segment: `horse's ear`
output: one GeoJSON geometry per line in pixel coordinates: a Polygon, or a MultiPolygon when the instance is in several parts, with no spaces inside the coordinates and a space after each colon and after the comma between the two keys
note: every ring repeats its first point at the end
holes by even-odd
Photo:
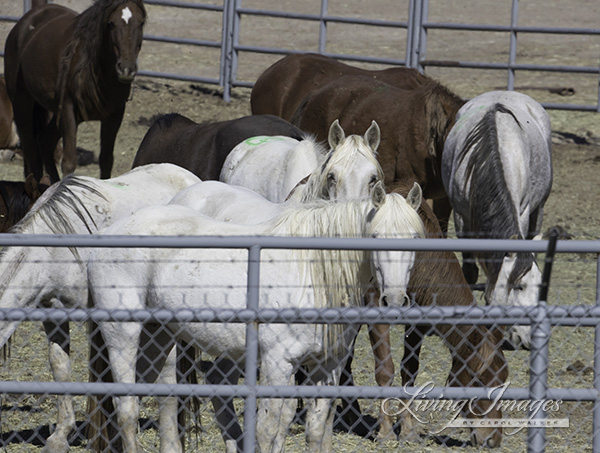
{"type": "Polygon", "coordinates": [[[371,198],[374,205],[377,209],[381,207],[385,202],[386,200],[386,194],[384,186],[382,181],[378,181],[373,187],[372,194],[371,198]]]}
{"type": "Polygon", "coordinates": [[[345,133],[340,124],[338,118],[331,124],[330,128],[328,138],[330,149],[335,149],[345,138],[345,133]]]}
{"type": "Polygon", "coordinates": [[[380,129],[376,121],[373,120],[371,125],[366,132],[364,138],[368,145],[373,151],[375,153],[380,143],[380,129]]]}
{"type": "Polygon", "coordinates": [[[407,196],[407,202],[413,209],[417,210],[421,205],[423,199],[422,188],[416,181],[413,186],[409,192],[407,196]]]}

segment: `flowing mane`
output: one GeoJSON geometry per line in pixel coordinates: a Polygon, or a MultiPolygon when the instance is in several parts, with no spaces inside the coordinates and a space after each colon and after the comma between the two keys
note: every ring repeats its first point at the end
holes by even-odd
{"type": "MultiPolygon", "coordinates": [[[[314,294],[315,308],[359,306],[362,302],[362,292],[359,269],[362,263],[367,262],[366,252],[361,250],[296,249],[292,252],[302,269],[302,275],[310,275],[314,294]]],[[[265,234],[301,237],[364,237],[369,234],[365,227],[365,219],[370,217],[370,211],[374,209],[371,203],[363,201],[356,201],[341,203],[322,200],[318,200],[308,204],[291,204],[275,223],[265,234]]],[[[323,334],[326,339],[326,353],[337,353],[339,348],[343,343],[342,338],[344,325],[324,325],[316,326],[323,329],[323,334]]]]}
{"type": "Polygon", "coordinates": [[[50,234],[75,234],[79,232],[74,227],[70,216],[66,215],[67,210],[75,214],[75,218],[80,220],[90,234],[98,229],[93,216],[73,189],[78,189],[87,191],[100,198],[106,200],[105,196],[96,188],[78,177],[70,175],[49,189],[45,197],[33,206],[23,219],[11,228],[10,233],[34,233],[35,224],[47,226],[50,234]]]}

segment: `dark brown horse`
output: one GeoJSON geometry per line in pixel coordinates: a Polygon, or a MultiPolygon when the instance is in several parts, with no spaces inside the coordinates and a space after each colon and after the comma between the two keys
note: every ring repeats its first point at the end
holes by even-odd
{"type": "Polygon", "coordinates": [[[21,220],[41,195],[48,187],[49,181],[39,182],[30,174],[25,181],[0,181],[0,233],[4,233],[9,231],[11,227],[21,220]]]}
{"type": "MultiPolygon", "coordinates": [[[[385,183],[389,190],[395,181],[403,181],[410,184],[417,181],[423,189],[425,198],[433,200],[435,212],[445,232],[451,209],[441,179],[441,158],[445,139],[454,123],[455,114],[465,102],[438,82],[425,76],[405,75],[406,81],[403,89],[400,76],[390,72],[387,76],[355,73],[356,67],[346,75],[341,69],[353,67],[339,64],[316,65],[314,70],[306,66],[299,77],[283,65],[285,58],[264,71],[252,92],[253,111],[265,113],[279,114],[306,132],[315,134],[318,140],[327,139],[326,125],[338,118],[345,131],[352,134],[360,133],[374,120],[379,124],[381,131],[381,141],[378,151],[378,158],[385,174],[385,183]],[[286,87],[280,95],[283,102],[264,88],[265,86],[286,87]],[[300,94],[305,96],[298,102],[300,94]]],[[[327,57],[317,58],[306,55],[307,60],[319,61],[327,57]]]]}
{"type": "MultiPolygon", "coordinates": [[[[405,328],[403,357],[401,363],[401,373],[402,386],[414,386],[418,371],[420,349],[425,336],[435,334],[441,337],[451,353],[452,365],[447,382],[448,386],[482,387],[494,387],[504,384],[508,377],[508,366],[502,350],[503,334],[499,328],[490,329],[484,326],[462,325],[457,326],[416,324],[405,328]]],[[[417,251],[408,290],[415,303],[421,306],[470,306],[477,304],[462,272],[461,266],[454,252],[417,251]]],[[[394,370],[389,337],[389,325],[377,324],[370,327],[369,334],[375,357],[376,382],[381,386],[392,386],[394,370]]],[[[472,431],[473,442],[478,445],[499,446],[502,438],[502,429],[477,428],[472,431]]],[[[422,203],[419,212],[430,238],[440,238],[444,235],[435,216],[427,203],[422,203]]],[[[403,411],[401,419],[401,435],[403,439],[418,440],[417,423],[409,411],[403,411]]],[[[384,412],[382,404],[378,437],[384,439],[393,434],[393,420],[389,406],[384,412]]],[[[358,426],[360,409],[356,402],[343,401],[344,422],[349,426],[358,426]]],[[[501,411],[497,408],[490,409],[490,401],[479,401],[475,412],[482,413],[489,411],[488,418],[501,418],[501,411]]],[[[409,185],[398,184],[395,191],[404,196],[408,195],[409,185]]],[[[372,301],[378,301],[380,297],[372,297],[372,301]]],[[[345,370],[351,370],[349,362],[345,370]]],[[[474,414],[470,413],[466,416],[473,418],[474,414]]]]}
{"type": "Polygon", "coordinates": [[[224,162],[228,154],[236,145],[249,138],[261,135],[271,136],[280,135],[302,140],[306,135],[299,129],[288,122],[276,116],[270,115],[253,115],[226,121],[199,124],[182,115],[173,113],[164,115],[155,120],[144,137],[134,159],[133,167],[154,163],[173,163],[189,170],[203,180],[218,180],[224,162]]]}
{"type": "Polygon", "coordinates": [[[0,77],[0,149],[10,149],[14,148],[18,145],[19,139],[13,120],[13,110],[12,105],[6,89],[5,77],[0,77]]]}
{"type": "Polygon", "coordinates": [[[300,53],[288,55],[275,63],[262,73],[254,85],[251,95],[251,108],[253,114],[273,114],[281,117],[289,121],[304,98],[315,90],[345,75],[356,75],[363,76],[378,80],[403,89],[412,89],[431,80],[414,69],[402,67],[396,67],[379,70],[369,70],[346,64],[332,58],[317,53],[300,53]]]}
{"type": "Polygon", "coordinates": [[[4,60],[6,81],[24,154],[25,174],[32,172],[39,181],[45,168],[53,183],[60,179],[53,156],[58,140],[63,137],[62,176],[72,173],[76,167],[76,128],[83,121],[99,120],[101,124],[100,178],[109,178],[112,170],[115,139],[121,124],[132,81],[137,71],[136,60],[141,47],[146,13],[142,0],[96,0],[92,6],[79,15],[74,11],[56,4],[38,5],[23,16],[7,36],[4,60]]]}

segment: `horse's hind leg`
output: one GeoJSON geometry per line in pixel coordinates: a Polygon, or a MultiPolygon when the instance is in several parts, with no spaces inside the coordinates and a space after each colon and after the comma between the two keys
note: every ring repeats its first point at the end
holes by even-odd
{"type": "MultiPolygon", "coordinates": [[[[56,382],[68,382],[72,380],[72,375],[71,364],[69,356],[69,323],[55,324],[51,322],[44,322],[44,326],[49,342],[49,360],[54,379],[56,382]]],[[[76,426],[75,413],[74,413],[72,397],[68,395],[60,395],[57,400],[58,412],[56,428],[52,435],[47,439],[45,447],[42,451],[50,453],[65,452],[69,450],[68,437],[71,432],[76,426]]]]}
{"type": "MultiPolygon", "coordinates": [[[[332,399],[328,398],[313,398],[308,400],[306,422],[306,433],[307,451],[314,452],[327,452],[331,451],[333,438],[333,422],[335,414],[335,410],[332,399]]],[[[322,385],[323,381],[317,384],[322,385]]]]}
{"type": "MultiPolygon", "coordinates": [[[[99,325],[107,346],[111,369],[115,382],[135,383],[136,377],[136,359],[139,341],[142,329],[142,325],[138,323],[126,322],[104,322],[99,325]]],[[[135,396],[114,397],[118,421],[121,431],[124,451],[131,453],[137,453],[142,451],[137,438],[137,432],[139,413],[139,398],[135,396]]]]}

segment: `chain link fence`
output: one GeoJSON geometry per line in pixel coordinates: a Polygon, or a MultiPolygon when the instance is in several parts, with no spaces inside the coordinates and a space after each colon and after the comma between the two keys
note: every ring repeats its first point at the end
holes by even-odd
{"type": "MultiPolygon", "coordinates": [[[[210,398],[232,398],[238,419],[246,434],[255,427],[256,408],[264,398],[332,398],[337,409],[333,444],[335,451],[407,451],[415,448],[436,450],[443,446],[461,445],[470,449],[484,448],[473,444],[469,423],[485,423],[463,419],[480,401],[491,398],[494,407],[502,410],[503,433],[500,451],[552,451],[567,445],[574,451],[588,450],[598,431],[596,366],[600,312],[597,305],[597,257],[600,247],[597,241],[558,241],[547,300],[533,307],[486,307],[475,292],[475,306],[447,305],[447,301],[421,301],[414,298],[409,307],[283,310],[261,309],[260,301],[268,291],[249,280],[249,287],[222,289],[224,296],[235,289],[245,291],[259,306],[236,310],[207,309],[190,301],[189,308],[172,311],[159,309],[109,310],[78,308],[61,309],[31,308],[12,309],[4,304],[0,314],[3,322],[19,321],[2,368],[2,437],[6,451],[34,451],[53,432],[58,416],[57,395],[73,395],[77,428],[70,434],[71,452],[89,448],[87,436],[93,414],[111,417],[104,406],[89,413],[87,395],[140,395],[142,403],[139,422],[140,438],[145,451],[158,451],[161,436],[158,431],[159,405],[157,397],[171,395],[189,403],[195,397],[200,397],[198,409],[180,408],[189,421],[180,420],[186,451],[224,451],[224,445],[210,398]],[[174,332],[191,323],[208,330],[218,322],[238,336],[243,330],[278,325],[362,324],[354,349],[352,368],[354,386],[266,385],[261,376],[256,342],[248,335],[248,350],[256,353],[230,357],[238,366],[211,368],[212,356],[188,346],[187,356],[196,362],[197,384],[188,380],[192,367],[185,368],[178,385],[162,382],[150,385],[153,365],[139,366],[142,373],[138,383],[89,382],[89,321],[141,321],[149,327],[164,326],[148,330],[151,339],[174,332]],[[392,356],[396,366],[395,386],[378,386],[375,379],[373,354],[366,325],[390,324],[392,356]],[[48,363],[46,335],[39,322],[45,320],[46,332],[55,339],[66,321],[71,321],[70,351],[74,382],[54,382],[48,363]],[[500,350],[501,342],[475,333],[499,326],[532,325],[532,350],[500,350]],[[501,379],[474,373],[473,359],[484,359],[484,344],[494,351],[492,358],[504,357],[509,374],[501,379]],[[387,399],[386,412],[393,418],[400,440],[377,441],[380,399],[387,399]],[[410,386],[401,387],[401,361],[407,370],[420,354],[417,378],[410,386]],[[416,435],[407,444],[399,422],[409,415],[413,416],[416,435]],[[561,281],[561,270],[572,265],[581,270],[579,281],[574,285],[561,281]],[[227,385],[215,373],[239,372],[241,379],[237,386],[227,385]],[[423,335],[422,343],[403,350],[403,345],[416,329],[423,335]],[[470,377],[462,384],[450,379],[466,371],[470,377]],[[463,333],[456,342],[450,337],[462,328],[463,333]],[[361,416],[352,412],[358,403],[361,416]]],[[[358,240],[266,238],[195,238],[55,236],[23,237],[7,235],[1,238],[2,245],[84,247],[241,247],[250,250],[249,266],[251,277],[255,266],[264,266],[257,257],[261,250],[272,248],[350,247],[373,249],[382,248],[418,250],[532,250],[540,254],[540,263],[550,264],[549,241],[416,240],[358,240]]],[[[286,451],[305,450],[303,413],[300,407],[286,437],[286,451]]],[[[441,278],[438,288],[429,288],[431,295],[442,294],[451,281],[441,278]]],[[[173,280],[171,290],[174,295],[187,292],[173,280]]],[[[313,366],[323,357],[305,357],[304,363],[313,366]]],[[[427,262],[432,273],[441,262],[427,262]]],[[[115,437],[107,430],[98,435],[115,437]]],[[[298,288],[288,288],[292,298],[298,288]]],[[[39,261],[38,266],[58,265],[39,261]]],[[[503,369],[487,365],[488,371],[503,369]]],[[[158,355],[155,351],[148,360],[155,360],[158,355]]],[[[245,451],[255,451],[253,442],[245,451]]]]}

